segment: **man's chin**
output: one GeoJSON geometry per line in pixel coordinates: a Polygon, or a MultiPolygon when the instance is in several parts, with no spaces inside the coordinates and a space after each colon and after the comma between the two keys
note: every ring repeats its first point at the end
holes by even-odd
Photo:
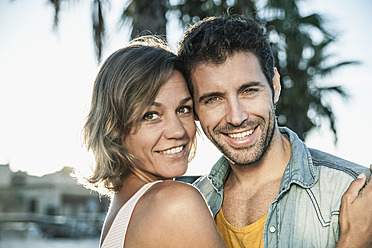
{"type": "Polygon", "coordinates": [[[220,150],[229,161],[232,164],[240,166],[246,166],[253,165],[260,161],[261,157],[262,159],[262,154],[241,154],[244,153],[244,149],[240,149],[233,152],[224,150],[220,150]]]}

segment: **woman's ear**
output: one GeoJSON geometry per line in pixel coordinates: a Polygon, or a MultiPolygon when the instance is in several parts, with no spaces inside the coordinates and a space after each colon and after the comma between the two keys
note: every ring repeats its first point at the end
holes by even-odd
{"type": "Polygon", "coordinates": [[[273,81],[274,95],[273,100],[274,98],[274,103],[276,103],[278,102],[281,90],[280,80],[280,76],[276,67],[274,67],[274,74],[273,81]]]}

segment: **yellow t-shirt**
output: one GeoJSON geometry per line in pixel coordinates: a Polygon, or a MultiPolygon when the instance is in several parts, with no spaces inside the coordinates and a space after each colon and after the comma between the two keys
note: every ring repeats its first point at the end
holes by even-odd
{"type": "Polygon", "coordinates": [[[267,213],[257,221],[247,226],[241,227],[235,227],[228,223],[224,216],[223,216],[222,207],[217,214],[215,220],[220,233],[225,243],[228,248],[236,248],[240,247],[249,248],[247,247],[263,248],[263,235],[264,225],[267,217],[267,213]]]}

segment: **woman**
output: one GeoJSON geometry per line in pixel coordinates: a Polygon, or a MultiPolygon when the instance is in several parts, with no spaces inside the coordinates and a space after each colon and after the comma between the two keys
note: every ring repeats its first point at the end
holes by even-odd
{"type": "Polygon", "coordinates": [[[182,64],[160,39],[153,37],[135,39],[128,46],[113,53],[102,65],[96,78],[94,86],[91,107],[84,129],[84,139],[88,149],[93,151],[96,163],[93,174],[88,180],[96,190],[110,192],[112,196],[110,207],[103,226],[101,237],[101,247],[225,247],[212,218],[204,199],[198,191],[190,185],[170,180],[182,175],[186,172],[190,152],[192,153],[196,127],[194,120],[192,99],[183,76],[182,64]]]}

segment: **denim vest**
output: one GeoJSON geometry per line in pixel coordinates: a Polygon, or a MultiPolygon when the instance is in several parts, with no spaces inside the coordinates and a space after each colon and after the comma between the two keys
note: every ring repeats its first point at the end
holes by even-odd
{"type": "MultiPolygon", "coordinates": [[[[348,188],[351,182],[361,173],[365,173],[369,179],[370,175],[370,169],[320,151],[307,148],[294,132],[286,128],[279,128],[280,132],[290,141],[292,151],[290,160],[284,172],[279,193],[269,207],[263,235],[264,247],[321,247],[335,247],[339,236],[339,226],[338,222],[342,195],[348,188]]],[[[200,177],[194,184],[204,196],[209,206],[214,218],[221,207],[223,198],[223,182],[230,169],[229,162],[222,156],[211,170],[209,175],[200,177]]]]}

